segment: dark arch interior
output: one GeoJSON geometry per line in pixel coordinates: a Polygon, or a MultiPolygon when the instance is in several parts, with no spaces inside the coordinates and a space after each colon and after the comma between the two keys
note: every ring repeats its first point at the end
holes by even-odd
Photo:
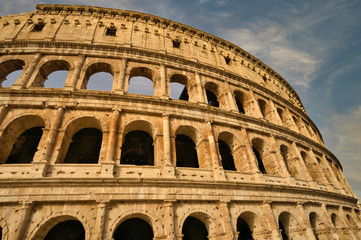
{"type": "Polygon", "coordinates": [[[266,115],[266,105],[265,101],[261,100],[258,100],[258,102],[261,112],[264,118],[266,115]]]}
{"type": "Polygon", "coordinates": [[[188,217],[185,221],[183,225],[182,231],[183,237],[182,239],[185,240],[207,240],[208,238],[208,233],[207,229],[202,221],[201,221],[196,218],[192,217],[188,217]]]}
{"type": "Polygon", "coordinates": [[[221,140],[218,140],[219,151],[221,156],[222,165],[224,170],[231,170],[235,171],[236,169],[234,163],[234,159],[231,151],[229,147],[226,143],[221,140]]]}
{"type": "Polygon", "coordinates": [[[206,90],[206,94],[208,102],[208,105],[216,107],[219,107],[219,103],[217,97],[212,91],[208,90],[206,90]]]}
{"type": "Polygon", "coordinates": [[[125,221],[119,225],[114,234],[113,237],[114,240],[152,240],[153,238],[153,231],[151,226],[145,221],[139,218],[132,218],[125,221]]]}
{"type": "Polygon", "coordinates": [[[331,220],[334,226],[335,228],[336,226],[336,216],[337,218],[336,214],[333,213],[331,216],[331,220]]]}
{"type": "Polygon", "coordinates": [[[49,231],[44,239],[45,240],[84,240],[85,238],[85,231],[83,226],[79,221],[73,220],[69,220],[67,221],[61,222],[56,225],[49,231]]]}
{"type": "Polygon", "coordinates": [[[15,142],[9,155],[5,163],[7,164],[30,163],[31,163],[32,160],[37,150],[38,145],[40,140],[43,133],[43,131],[41,127],[34,127],[29,129],[24,132],[18,137],[16,142],[15,142]]]}
{"type": "Polygon", "coordinates": [[[261,173],[265,174],[267,173],[262,160],[261,156],[255,147],[253,147],[253,151],[257,160],[258,165],[259,169],[261,172],[261,173]]]}
{"type": "Polygon", "coordinates": [[[177,135],[175,140],[176,144],[176,166],[179,167],[188,167],[199,168],[197,153],[195,147],[195,145],[192,139],[185,135],[180,134],[178,135],[177,135]]]}
{"type": "Polygon", "coordinates": [[[236,104],[238,108],[238,111],[243,114],[245,114],[245,111],[243,105],[240,100],[236,99],[236,104]]]}
{"type": "Polygon", "coordinates": [[[253,240],[252,233],[252,232],[249,226],[246,221],[239,217],[237,220],[237,231],[239,232],[238,239],[239,240],[253,240]]]}
{"type": "Polygon", "coordinates": [[[285,240],[289,240],[289,238],[286,232],[286,230],[284,226],[281,221],[280,219],[279,221],[279,229],[281,233],[282,239],[285,240]]]}
{"type": "Polygon", "coordinates": [[[2,228],[0,226],[0,240],[2,240],[2,228]]]}
{"type": "Polygon", "coordinates": [[[102,140],[102,133],[99,129],[93,128],[84,128],[73,135],[72,140],[65,158],[63,163],[83,163],[87,164],[98,163],[98,161],[102,140]]]}
{"type": "Polygon", "coordinates": [[[122,151],[120,163],[122,164],[145,165],[154,165],[154,153],[153,140],[151,136],[147,133],[143,131],[138,130],[128,133],[125,137],[124,142],[122,146],[122,151]]]}

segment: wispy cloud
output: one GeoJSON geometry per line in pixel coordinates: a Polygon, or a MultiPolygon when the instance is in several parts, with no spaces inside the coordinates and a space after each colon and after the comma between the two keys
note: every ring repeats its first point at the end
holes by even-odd
{"type": "Polygon", "coordinates": [[[361,193],[361,132],[361,105],[358,108],[348,114],[336,115],[326,121],[326,125],[321,129],[326,140],[327,138],[326,144],[337,156],[343,166],[345,174],[351,184],[353,189],[361,193]]]}

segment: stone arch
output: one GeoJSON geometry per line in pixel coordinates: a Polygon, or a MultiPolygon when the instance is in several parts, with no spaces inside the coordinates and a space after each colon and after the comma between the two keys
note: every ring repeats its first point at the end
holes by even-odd
{"type": "Polygon", "coordinates": [[[284,110],[278,107],[277,109],[277,113],[279,116],[281,120],[283,125],[286,125],[287,124],[287,120],[286,115],[284,110]]]}
{"type": "Polygon", "coordinates": [[[212,82],[208,82],[206,83],[205,84],[205,89],[207,101],[208,105],[215,107],[220,107],[219,90],[219,86],[216,84],[212,82]]]}
{"type": "Polygon", "coordinates": [[[304,151],[301,151],[301,157],[310,173],[310,174],[314,181],[315,181],[320,184],[324,183],[323,182],[321,176],[321,175],[316,167],[315,163],[311,160],[310,156],[304,151]]]}
{"type": "Polygon", "coordinates": [[[118,228],[120,224],[129,219],[136,218],[142,219],[150,225],[153,231],[154,236],[162,236],[163,234],[163,229],[162,224],[159,220],[158,222],[158,217],[150,212],[140,209],[132,209],[122,214],[116,218],[114,220],[110,225],[109,232],[109,236],[107,237],[111,238],[114,234],[117,228],[118,228]]]}
{"type": "Polygon", "coordinates": [[[44,240],[45,237],[52,228],[58,224],[66,221],[73,220],[77,221],[81,223],[84,229],[85,235],[85,240],[90,240],[91,236],[91,229],[85,217],[81,215],[77,214],[76,215],[72,212],[67,211],[65,212],[59,212],[53,213],[50,215],[44,218],[38,223],[36,224],[34,228],[30,230],[28,239],[35,240],[44,240]]]}
{"type": "Polygon", "coordinates": [[[235,160],[233,155],[234,147],[234,143],[235,139],[234,135],[228,132],[221,132],[218,136],[218,148],[222,166],[224,170],[231,170],[235,171],[236,169],[236,165],[235,160]]]}
{"type": "Polygon", "coordinates": [[[249,115],[250,112],[252,112],[252,108],[250,105],[250,100],[247,94],[240,90],[235,90],[234,93],[236,103],[238,110],[240,113],[249,115]]]}
{"type": "Polygon", "coordinates": [[[5,80],[7,80],[7,76],[12,73],[19,70],[23,70],[24,66],[25,68],[25,63],[23,60],[19,59],[8,59],[10,60],[6,60],[0,63],[0,88],[5,80]]]}
{"type": "Polygon", "coordinates": [[[297,232],[299,230],[298,223],[295,217],[290,213],[286,211],[283,211],[278,217],[278,226],[282,236],[284,240],[292,239],[293,232],[297,232]]]}
{"type": "Polygon", "coordinates": [[[237,224],[238,240],[245,240],[252,239],[259,234],[261,234],[265,231],[261,227],[262,223],[261,225],[260,219],[255,213],[248,211],[246,211],[239,215],[237,219],[237,224]]]}
{"type": "Polygon", "coordinates": [[[321,222],[321,217],[315,212],[310,212],[309,215],[309,221],[313,232],[316,238],[317,239],[318,239],[318,235],[322,234],[320,232],[322,229],[324,224],[325,223],[321,222]]]}
{"type": "Polygon", "coordinates": [[[190,86],[189,79],[185,75],[175,73],[177,74],[172,74],[170,77],[170,87],[172,99],[174,94],[175,93],[173,93],[176,87],[180,87],[183,86],[183,90],[179,92],[181,93],[180,94],[178,98],[174,98],[177,99],[187,101],[189,100],[189,94],[188,94],[190,86]],[[177,83],[181,86],[172,87],[173,82],[174,83],[177,83]]]}
{"type": "MultiPolygon", "coordinates": [[[[18,141],[23,141],[24,144],[26,144],[27,138],[26,136],[20,138],[20,136],[28,130],[36,128],[44,128],[49,126],[48,121],[42,117],[38,115],[33,115],[23,114],[25,115],[18,116],[12,119],[6,124],[4,126],[4,130],[0,138],[0,162],[5,163],[12,151],[14,144],[21,143],[18,141]]],[[[35,139],[33,140],[38,142],[33,144],[34,145],[29,153],[31,152],[32,156],[27,157],[32,159],[36,152],[40,141],[40,137],[38,140],[35,139]]],[[[42,129],[41,134],[42,136],[42,129]]]]}
{"type": "Polygon", "coordinates": [[[205,166],[199,158],[200,154],[199,147],[201,143],[203,138],[198,130],[191,126],[187,125],[182,125],[177,128],[175,132],[176,162],[176,166],[183,167],[193,167],[198,168],[198,167],[202,168],[205,166]]]}
{"type": "Polygon", "coordinates": [[[293,152],[287,145],[283,144],[280,147],[280,152],[283,159],[283,161],[284,161],[288,171],[293,178],[298,179],[302,179],[304,180],[303,174],[299,171],[299,167],[300,167],[298,163],[298,159],[293,152]]]}
{"type": "Polygon", "coordinates": [[[267,141],[262,138],[258,137],[254,137],[251,142],[252,144],[252,149],[257,161],[259,169],[262,173],[272,175],[280,175],[280,170],[278,165],[277,160],[272,152],[271,146],[268,141],[267,141]]]}
{"type": "MultiPolygon", "coordinates": [[[[33,87],[44,87],[44,84],[50,74],[56,71],[70,71],[71,67],[70,63],[68,61],[64,60],[51,60],[44,63],[41,66],[30,86],[33,87]]],[[[64,84],[66,82],[65,78],[64,80],[64,84]]]]}
{"type": "Polygon", "coordinates": [[[133,120],[133,121],[126,123],[126,124],[123,131],[124,135],[124,136],[130,132],[138,130],[143,131],[149,134],[153,139],[154,142],[155,138],[159,133],[159,129],[154,125],[150,122],[146,120],[133,120]]]}
{"type": "MultiPolygon", "coordinates": [[[[208,236],[212,236],[216,234],[216,225],[215,220],[208,215],[203,209],[199,209],[196,211],[191,211],[187,213],[181,218],[180,219],[177,231],[178,233],[182,233],[183,232],[183,228],[185,223],[189,217],[194,218],[200,221],[204,226],[205,227],[208,234],[208,236]]],[[[202,240],[204,239],[200,239],[198,240],[202,240]]],[[[221,224],[220,222],[220,224],[219,227],[221,224]]]]}
{"type": "Polygon", "coordinates": [[[337,214],[333,213],[331,215],[331,221],[336,229],[338,229],[342,228],[343,225],[341,220],[338,216],[337,214]]]}
{"type": "Polygon", "coordinates": [[[272,110],[270,106],[266,101],[262,99],[258,99],[258,101],[257,101],[263,118],[271,122],[273,121],[273,115],[272,110]]]}
{"type": "MultiPolygon", "coordinates": [[[[69,120],[64,126],[65,132],[62,140],[61,143],[56,160],[57,163],[63,163],[66,156],[69,150],[70,145],[74,136],[80,131],[84,129],[97,129],[102,134],[104,131],[103,125],[101,123],[99,119],[93,116],[81,116],[69,120]]],[[[103,135],[102,137],[99,152],[97,148],[96,150],[100,155],[103,139],[103,135]]]]}
{"type": "MultiPolygon", "coordinates": [[[[134,84],[134,91],[131,92],[133,93],[147,95],[156,95],[156,87],[157,83],[155,75],[151,69],[147,67],[141,66],[138,66],[131,68],[129,72],[128,87],[127,93],[130,89],[131,91],[133,86],[132,78],[135,77],[140,77],[148,79],[153,84],[152,88],[153,92],[148,89],[150,91],[146,92],[145,91],[138,89],[134,84]]],[[[139,81],[139,79],[133,79],[133,81],[139,81]]],[[[150,87],[151,86],[147,83],[146,82],[146,86],[150,87]]]]}
{"type": "Polygon", "coordinates": [[[2,240],[8,240],[9,238],[9,230],[8,225],[5,220],[6,219],[3,219],[0,215],[0,227],[1,231],[0,238],[2,240]]]}
{"type": "MultiPolygon", "coordinates": [[[[84,78],[82,82],[81,89],[87,89],[87,86],[91,77],[95,74],[103,72],[108,73],[112,75],[113,78],[114,76],[114,68],[111,64],[103,62],[94,62],[96,63],[92,63],[85,67],[86,71],[85,72],[84,78]]],[[[113,81],[112,82],[113,84],[113,81]]],[[[111,88],[110,89],[111,91],[111,88]]]]}
{"type": "Polygon", "coordinates": [[[346,214],[346,217],[349,223],[350,228],[354,229],[358,229],[358,226],[356,222],[353,217],[352,217],[348,214],[346,214]]]}

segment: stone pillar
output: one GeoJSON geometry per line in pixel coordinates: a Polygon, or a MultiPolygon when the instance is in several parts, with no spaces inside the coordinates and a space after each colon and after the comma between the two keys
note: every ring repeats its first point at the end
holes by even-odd
{"type": "Polygon", "coordinates": [[[36,53],[33,60],[28,67],[25,72],[22,76],[22,78],[19,78],[17,82],[12,85],[12,88],[15,89],[20,89],[25,88],[29,80],[37,66],[39,62],[42,57],[43,53],[36,53]]]}
{"type": "Polygon", "coordinates": [[[223,168],[220,162],[220,161],[217,149],[218,149],[214,136],[213,128],[212,126],[212,122],[208,120],[207,119],[208,131],[208,135],[209,149],[212,162],[212,167],[214,174],[215,181],[216,180],[225,180],[225,177],[223,168]]]}
{"type": "Polygon", "coordinates": [[[299,160],[300,165],[302,169],[306,176],[306,181],[309,183],[310,187],[316,188],[315,187],[315,185],[308,169],[304,161],[298,148],[296,143],[294,142],[292,142],[292,146],[294,150],[295,155],[296,155],[299,160]]]}
{"type": "Polygon", "coordinates": [[[260,107],[257,100],[256,100],[253,90],[250,90],[249,93],[250,98],[253,103],[255,112],[253,115],[251,114],[253,116],[260,118],[265,118],[265,116],[263,116],[262,111],[261,113],[260,107]]]}
{"type": "Polygon", "coordinates": [[[15,231],[13,239],[16,240],[22,240],[27,238],[24,235],[28,227],[29,221],[30,223],[31,212],[33,205],[34,204],[27,202],[23,202],[22,205],[21,209],[19,210],[17,214],[18,218],[15,228],[15,231]]]}
{"type": "Polygon", "coordinates": [[[8,107],[7,103],[6,105],[4,105],[0,106],[0,126],[7,113],[9,108],[8,107]]]}
{"type": "Polygon", "coordinates": [[[63,88],[71,90],[75,88],[79,79],[80,74],[82,70],[82,67],[84,63],[86,56],[84,54],[80,54],[78,60],[75,64],[74,70],[69,84],[65,84],[68,85],[63,88]]]}
{"type": "Polygon", "coordinates": [[[331,218],[328,213],[326,207],[327,206],[323,203],[321,206],[322,219],[324,219],[327,225],[330,230],[330,234],[332,235],[333,239],[338,240],[339,238],[337,233],[336,232],[335,226],[333,224],[331,218]]]}
{"type": "Polygon", "coordinates": [[[125,89],[126,73],[127,63],[127,59],[123,59],[122,62],[121,70],[119,71],[117,75],[114,76],[115,85],[115,89],[114,90],[116,93],[123,94],[125,93],[125,89]]]}
{"type": "Polygon", "coordinates": [[[91,236],[93,237],[90,239],[95,240],[103,240],[105,236],[104,235],[104,231],[106,223],[108,202],[99,202],[97,205],[97,213],[95,221],[94,230],[93,234],[91,236]]]}
{"type": "Polygon", "coordinates": [[[197,85],[197,89],[199,97],[198,99],[198,103],[205,105],[207,105],[207,101],[205,97],[202,85],[201,78],[200,74],[197,72],[196,71],[195,76],[197,85]]]}
{"type": "Polygon", "coordinates": [[[168,95],[168,84],[166,76],[166,68],[164,64],[161,64],[160,67],[160,77],[161,83],[160,85],[161,89],[160,93],[161,91],[161,97],[164,98],[168,99],[171,97],[169,96],[168,95]]]}
{"type": "Polygon", "coordinates": [[[120,115],[121,110],[117,109],[113,109],[110,126],[107,145],[105,162],[104,160],[102,163],[102,168],[101,175],[104,176],[112,177],[113,175],[113,171],[115,163],[115,151],[117,142],[118,126],[120,115]]]}
{"type": "Polygon", "coordinates": [[[308,152],[310,158],[315,166],[315,169],[319,175],[321,179],[323,184],[325,185],[329,185],[328,181],[325,175],[321,169],[321,168],[314,153],[312,149],[311,148],[308,152]]]}
{"type": "Polygon", "coordinates": [[[237,233],[233,226],[231,217],[228,204],[229,202],[229,200],[221,200],[219,203],[219,208],[221,212],[223,219],[224,223],[225,235],[225,239],[232,240],[236,240],[237,233]]]}
{"type": "Polygon", "coordinates": [[[176,201],[175,199],[166,199],[163,206],[164,208],[164,228],[165,232],[166,240],[174,240],[176,235],[175,231],[176,227],[174,205],[176,201]]]}
{"type": "Polygon", "coordinates": [[[292,115],[287,107],[285,109],[285,113],[287,121],[286,126],[292,130],[296,132],[300,132],[300,130],[299,130],[297,125],[294,121],[292,115]]]}
{"type": "Polygon", "coordinates": [[[230,85],[228,81],[225,81],[225,83],[228,99],[229,105],[229,109],[234,112],[235,112],[239,113],[238,108],[236,104],[235,98],[231,90],[230,85]]]}
{"type": "Polygon", "coordinates": [[[341,184],[337,179],[333,170],[329,163],[324,154],[322,154],[322,156],[320,160],[324,162],[324,165],[328,168],[329,172],[331,175],[332,180],[334,185],[336,188],[337,189],[342,193],[340,194],[346,194],[345,191],[341,185],[341,184]]]}
{"type": "Polygon", "coordinates": [[[339,206],[339,216],[342,220],[344,223],[344,227],[345,225],[347,229],[349,234],[350,239],[356,240],[361,238],[357,237],[352,228],[352,226],[347,218],[342,206],[339,206]]]}
{"type": "Polygon", "coordinates": [[[170,177],[174,178],[175,176],[175,165],[172,161],[171,148],[170,127],[170,116],[167,114],[163,114],[163,148],[164,148],[163,152],[164,156],[163,175],[165,177],[170,177]]]}
{"type": "Polygon", "coordinates": [[[37,170],[38,168],[38,171],[34,171],[34,173],[38,172],[39,176],[44,176],[46,172],[49,161],[53,151],[54,147],[55,146],[59,128],[63,120],[63,119],[65,112],[65,107],[63,106],[58,106],[54,119],[54,121],[50,129],[40,157],[40,162],[39,160],[37,161],[38,158],[34,157],[33,166],[34,164],[37,170]]]}
{"type": "Polygon", "coordinates": [[[303,204],[301,203],[297,203],[297,208],[299,215],[300,220],[301,218],[302,224],[302,225],[305,229],[305,235],[307,238],[307,240],[316,240],[316,238],[309,221],[308,219],[309,219],[306,215],[304,211],[303,204]]]}
{"type": "Polygon", "coordinates": [[[291,178],[291,176],[287,168],[286,163],[285,163],[283,158],[280,152],[280,149],[278,145],[274,136],[272,134],[270,137],[270,144],[273,152],[275,153],[275,158],[279,161],[277,161],[280,168],[282,172],[282,176],[286,178],[287,182],[290,184],[294,183],[293,182],[291,178]]]}
{"type": "Polygon", "coordinates": [[[272,240],[282,240],[282,238],[279,233],[278,225],[276,220],[274,217],[273,212],[271,207],[270,202],[264,202],[262,208],[267,220],[268,225],[271,232],[272,240]]]}
{"type": "Polygon", "coordinates": [[[278,113],[273,101],[270,98],[269,100],[269,104],[272,110],[275,122],[276,123],[279,125],[283,126],[283,122],[278,113]]]}

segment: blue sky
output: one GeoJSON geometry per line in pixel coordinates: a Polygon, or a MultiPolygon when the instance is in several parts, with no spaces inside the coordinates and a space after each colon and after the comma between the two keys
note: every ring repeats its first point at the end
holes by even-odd
{"type": "Polygon", "coordinates": [[[149,13],[183,23],[218,36],[235,44],[252,54],[271,67],[287,80],[298,93],[309,115],[321,131],[326,145],[341,161],[346,176],[356,194],[361,198],[361,18],[361,0],[305,0],[301,1],[261,0],[115,0],[44,1],[14,0],[0,0],[0,16],[30,11],[34,11],[37,3],[45,3],[88,5],[131,10],[149,13]]]}

